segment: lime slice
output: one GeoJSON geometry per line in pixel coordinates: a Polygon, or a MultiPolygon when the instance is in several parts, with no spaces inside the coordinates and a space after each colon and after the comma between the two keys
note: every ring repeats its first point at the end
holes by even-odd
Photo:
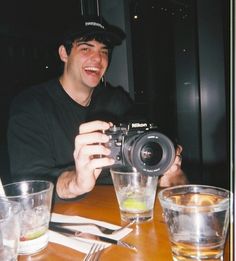
{"type": "Polygon", "coordinates": [[[129,198],[125,200],[124,200],[122,204],[124,209],[131,210],[145,211],[147,208],[146,203],[142,201],[136,200],[138,199],[129,198]]]}
{"type": "Polygon", "coordinates": [[[46,231],[45,227],[44,229],[42,229],[38,231],[31,231],[26,234],[20,238],[20,241],[23,241],[35,239],[43,235],[46,231]]]}

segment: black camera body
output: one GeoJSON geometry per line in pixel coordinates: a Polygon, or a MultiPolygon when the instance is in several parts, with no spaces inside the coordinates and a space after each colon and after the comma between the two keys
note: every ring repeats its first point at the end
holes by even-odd
{"type": "Polygon", "coordinates": [[[111,157],[115,159],[115,164],[128,165],[132,166],[138,171],[148,175],[154,175],[156,176],[161,175],[168,170],[171,165],[172,165],[175,158],[175,148],[173,143],[168,137],[161,133],[157,131],[157,127],[153,124],[142,122],[134,122],[132,123],[115,125],[106,131],[105,132],[110,138],[109,142],[105,145],[111,149],[111,157]]]}

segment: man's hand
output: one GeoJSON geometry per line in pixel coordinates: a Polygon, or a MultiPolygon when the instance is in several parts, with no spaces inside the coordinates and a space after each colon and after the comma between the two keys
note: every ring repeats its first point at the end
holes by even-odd
{"type": "Polygon", "coordinates": [[[179,144],[176,149],[176,156],[173,164],[167,172],[160,178],[159,182],[159,186],[162,187],[167,187],[171,186],[187,184],[188,182],[188,181],[182,169],[181,168],[182,158],[181,153],[183,149],[182,148],[179,144]]]}
{"type": "Polygon", "coordinates": [[[76,136],[75,141],[75,149],[73,154],[75,163],[75,171],[65,172],[59,177],[57,184],[57,192],[60,197],[67,198],[71,198],[83,194],[92,190],[95,185],[97,179],[101,172],[101,168],[107,166],[114,164],[114,160],[108,157],[110,154],[110,149],[104,146],[104,143],[107,143],[109,141],[109,137],[102,132],[110,128],[111,124],[106,122],[100,121],[93,121],[87,123],[81,124],[79,130],[79,135],[76,136]]]}

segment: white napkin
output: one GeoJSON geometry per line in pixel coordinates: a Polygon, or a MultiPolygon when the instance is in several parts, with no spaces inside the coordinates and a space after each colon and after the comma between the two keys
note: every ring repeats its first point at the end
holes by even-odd
{"type": "MultiPolygon", "coordinates": [[[[55,243],[63,245],[84,253],[88,253],[94,240],[89,239],[85,239],[65,236],[59,233],[49,230],[49,241],[55,243]]],[[[117,229],[121,227],[119,226],[105,222],[92,219],[90,219],[78,216],[71,216],[54,213],[52,213],[51,217],[51,221],[60,222],[68,222],[75,223],[73,222],[84,223],[92,223],[100,225],[109,228],[113,229],[117,229]]],[[[119,240],[126,236],[128,234],[133,230],[129,228],[126,228],[119,232],[113,235],[105,235],[101,233],[99,229],[94,226],[68,226],[68,228],[74,229],[78,229],[79,231],[84,232],[91,233],[96,235],[108,237],[112,239],[119,240]]],[[[104,243],[105,248],[106,247],[111,245],[108,243],[104,243]]]]}

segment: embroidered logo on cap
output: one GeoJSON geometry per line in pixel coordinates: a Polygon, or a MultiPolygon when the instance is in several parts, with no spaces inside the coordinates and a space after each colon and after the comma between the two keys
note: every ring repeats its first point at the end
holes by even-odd
{"type": "Polygon", "coordinates": [[[104,29],[104,26],[102,24],[95,22],[85,22],[85,26],[96,26],[101,28],[104,29]]]}

